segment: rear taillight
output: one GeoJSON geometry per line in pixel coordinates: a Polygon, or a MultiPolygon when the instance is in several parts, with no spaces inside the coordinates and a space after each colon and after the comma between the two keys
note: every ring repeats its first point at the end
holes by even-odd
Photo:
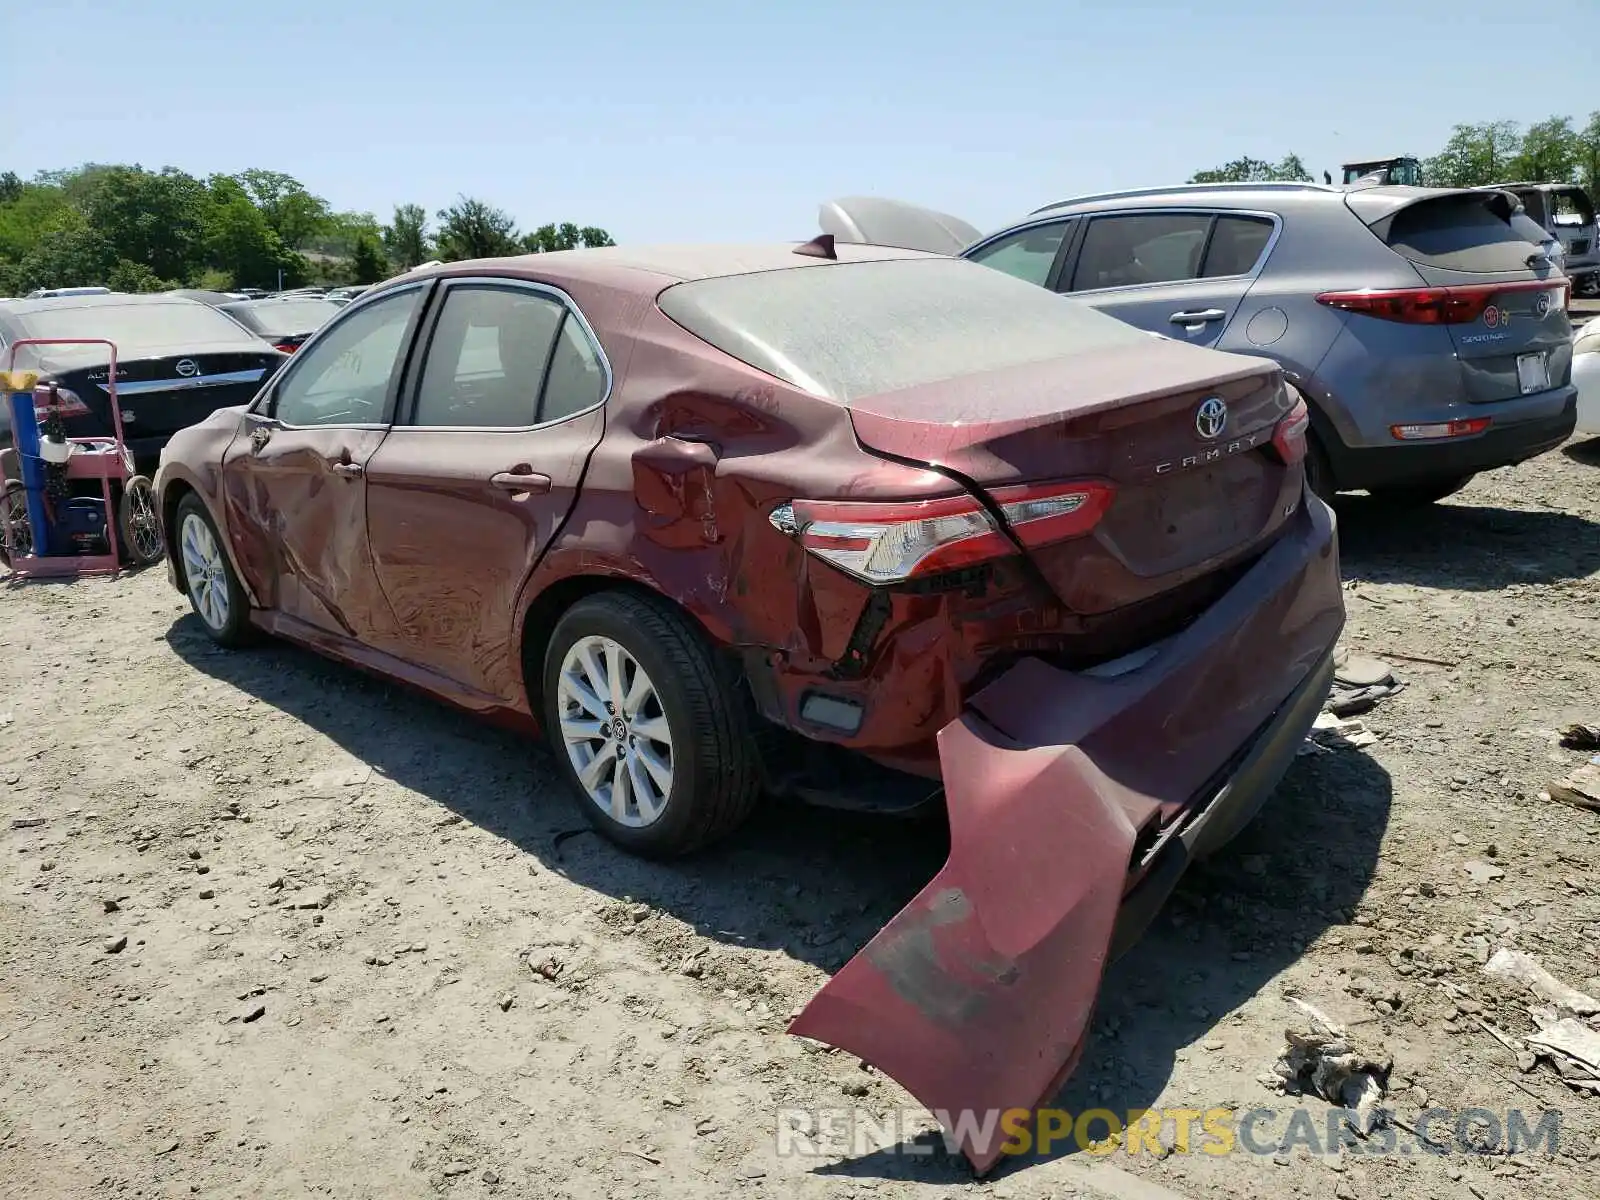
{"type": "Polygon", "coordinates": [[[1275,429],[1271,443],[1276,454],[1285,465],[1292,465],[1304,460],[1307,450],[1307,438],[1310,422],[1308,407],[1303,399],[1297,399],[1290,411],[1281,419],[1275,429]]]}
{"type": "Polygon", "coordinates": [[[89,415],[90,410],[77,394],[69,389],[58,387],[47,393],[42,389],[35,392],[35,419],[41,421],[47,418],[53,410],[50,400],[52,393],[54,398],[54,410],[64,418],[89,415]]]}
{"type": "Polygon", "coordinates": [[[1566,308],[1568,281],[1535,280],[1482,285],[1363,290],[1319,293],[1315,300],[1324,305],[1395,322],[1417,324],[1464,324],[1479,320],[1498,296],[1515,292],[1550,291],[1552,307],[1566,308]]]}
{"type": "Polygon", "coordinates": [[[1098,524],[1114,497],[1114,488],[1104,482],[1081,482],[1021,485],[992,489],[991,493],[1013,533],[1027,547],[1037,546],[1084,535],[1098,524]]]}
{"type": "Polygon", "coordinates": [[[295,342],[282,342],[274,344],[274,348],[286,354],[293,354],[298,348],[299,343],[295,342]]]}
{"type": "Polygon", "coordinates": [[[1413,424],[1397,424],[1390,427],[1391,436],[1398,440],[1436,440],[1475,435],[1489,428],[1492,419],[1486,417],[1433,423],[1413,424]]]}
{"type": "MultiPolygon", "coordinates": [[[[973,497],[959,496],[920,501],[894,502],[825,501],[797,500],[774,509],[769,519],[777,529],[796,538],[806,550],[870,584],[888,584],[938,575],[1018,553],[1016,544],[1003,532],[988,510],[973,497]]],[[[1098,482],[1019,485],[994,489],[991,494],[1017,540],[1027,547],[1081,536],[1094,528],[1113,499],[1113,488],[1098,482]]]]}

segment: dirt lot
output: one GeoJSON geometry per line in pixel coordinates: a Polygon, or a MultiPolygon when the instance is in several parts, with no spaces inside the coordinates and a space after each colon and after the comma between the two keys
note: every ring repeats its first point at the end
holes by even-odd
{"type": "Polygon", "coordinates": [[[536,748],[284,645],[234,655],[213,650],[159,570],[119,581],[10,587],[0,602],[0,1196],[13,1197],[673,1197],[709,1194],[1052,1197],[1087,1196],[1529,1197],[1599,1195],[1600,1098],[1569,1090],[1544,1063],[1526,1074],[1477,1017],[1514,1036],[1533,1031],[1527,996],[1479,971],[1494,946],[1520,946],[1571,985],[1600,991],[1600,816],[1540,799],[1542,785],[1585,756],[1556,747],[1557,726],[1600,719],[1600,442],[1485,477],[1448,503],[1404,519],[1353,499],[1341,512],[1351,647],[1459,664],[1391,660],[1409,685],[1364,719],[1377,743],[1302,757],[1264,816],[1225,855],[1193,871],[1154,930],[1108,977],[1092,1047],[1061,1102],[1068,1108],[1278,1106],[1256,1138],[1271,1143],[1297,1106],[1324,1124],[1324,1102],[1276,1097],[1259,1079],[1281,1047],[1293,991],[1386,1044],[1397,1058],[1391,1093],[1403,1122],[1430,1106],[1562,1111],[1558,1153],[1500,1155],[1250,1153],[1093,1156],[1056,1150],[975,1185],[959,1160],[875,1151],[817,1160],[777,1154],[778,1109],[853,1106],[884,1114],[910,1102],[884,1078],[784,1035],[785,1020],[938,866],[939,832],[776,805],[726,848],[674,868],[634,862],[583,832],[536,748]]]}

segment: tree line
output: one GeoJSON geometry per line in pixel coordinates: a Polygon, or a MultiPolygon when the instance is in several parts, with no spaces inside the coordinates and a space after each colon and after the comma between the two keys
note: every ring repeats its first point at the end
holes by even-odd
{"type": "MultiPolygon", "coordinates": [[[[1600,111],[1590,113],[1586,124],[1579,128],[1572,117],[1556,115],[1523,128],[1515,121],[1455,125],[1449,139],[1437,153],[1421,160],[1423,181],[1428,186],[1469,187],[1512,182],[1576,183],[1583,186],[1593,200],[1600,201],[1600,111]]],[[[1314,181],[1299,155],[1291,154],[1276,162],[1246,157],[1194,174],[1189,183],[1225,182],[1314,181]]]]}
{"type": "Polygon", "coordinates": [[[0,296],[18,296],[40,287],[103,285],[118,291],[155,292],[187,286],[215,290],[371,283],[435,258],[444,261],[614,244],[605,229],[566,222],[546,224],[524,234],[509,214],[481,200],[464,196],[432,216],[419,204],[399,204],[387,225],[368,212],[338,211],[290,175],[261,168],[200,178],[177,169],[93,163],[65,170],[41,171],[28,181],[11,171],[0,173],[0,296]]]}

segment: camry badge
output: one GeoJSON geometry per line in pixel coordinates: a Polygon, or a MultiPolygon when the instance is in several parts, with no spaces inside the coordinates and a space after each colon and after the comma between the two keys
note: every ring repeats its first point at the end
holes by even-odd
{"type": "Polygon", "coordinates": [[[1201,437],[1208,440],[1215,439],[1223,432],[1227,421],[1227,406],[1220,396],[1212,396],[1203,401],[1196,412],[1195,423],[1196,430],[1201,437]]]}

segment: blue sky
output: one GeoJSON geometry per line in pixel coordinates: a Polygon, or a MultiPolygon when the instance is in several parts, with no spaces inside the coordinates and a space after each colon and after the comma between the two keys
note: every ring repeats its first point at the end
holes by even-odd
{"type": "Polygon", "coordinates": [[[395,202],[416,201],[433,211],[464,191],[508,209],[525,228],[561,219],[603,226],[625,242],[809,238],[819,199],[844,194],[885,194],[927,203],[987,228],[1044,203],[1085,191],[1181,181],[1193,171],[1246,153],[1271,159],[1293,150],[1317,173],[1348,156],[1435,151],[1456,121],[1528,120],[1600,109],[1600,89],[1576,69],[1600,19],[1595,0],[1532,5],[1474,0],[1210,0],[1132,0],[1092,5],[1066,0],[990,0],[989,4],[858,0],[742,4],[731,0],[541,2],[537,0],[277,0],[248,4],[211,0],[56,0],[2,6],[0,44],[27,49],[0,116],[0,166],[24,173],[91,160],[177,166],[199,175],[258,166],[290,172],[341,209],[371,210],[386,220],[395,202]]]}

